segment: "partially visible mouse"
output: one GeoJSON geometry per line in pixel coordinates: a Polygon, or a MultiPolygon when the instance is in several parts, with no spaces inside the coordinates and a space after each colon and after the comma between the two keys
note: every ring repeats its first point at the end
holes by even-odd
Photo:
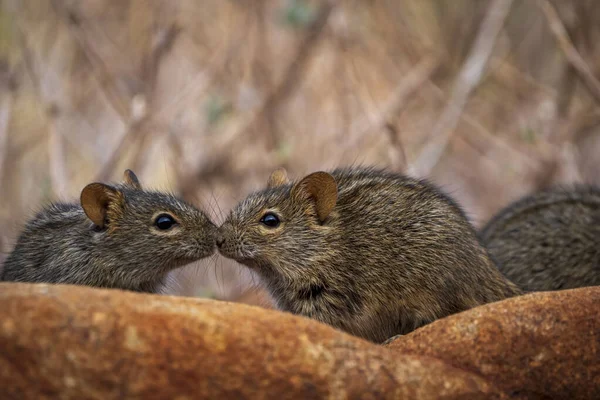
{"type": "Polygon", "coordinates": [[[480,234],[481,240],[497,263],[501,272],[524,290],[533,291],[543,291],[568,289],[600,285],[600,188],[583,185],[553,187],[517,200],[498,212],[483,228],[480,234]]]}
{"type": "Polygon", "coordinates": [[[80,204],[64,203],[53,203],[39,212],[26,224],[5,264],[1,280],[38,283],[65,283],[152,293],[158,293],[162,286],[169,271],[214,254],[214,240],[216,227],[205,213],[173,195],[155,191],[144,190],[135,174],[130,170],[125,170],[123,182],[118,184],[91,183],[81,191],[80,204]]]}
{"type": "Polygon", "coordinates": [[[480,305],[521,294],[520,289],[502,276],[478,240],[475,230],[457,204],[430,183],[387,171],[364,167],[337,169],[331,172],[315,172],[296,182],[290,182],[284,169],[278,169],[269,178],[267,188],[250,195],[233,209],[217,232],[216,240],[220,253],[248,267],[259,275],[279,309],[310,317],[371,341],[381,343],[397,334],[404,334],[442,317],[480,305]]]}

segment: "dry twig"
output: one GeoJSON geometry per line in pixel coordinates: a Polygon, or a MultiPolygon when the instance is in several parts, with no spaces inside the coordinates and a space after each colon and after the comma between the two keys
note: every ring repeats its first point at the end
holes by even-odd
{"type": "MultiPolygon", "coordinates": [[[[121,138],[119,142],[111,153],[111,157],[104,163],[98,175],[98,180],[102,181],[107,180],[113,175],[117,162],[125,151],[127,142],[133,143],[143,139],[143,137],[153,131],[149,127],[155,113],[154,107],[158,73],[162,59],[168,54],[174,43],[180,31],[175,25],[171,26],[158,32],[157,31],[158,39],[150,52],[144,73],[144,82],[146,86],[145,94],[135,96],[132,102],[132,108],[128,124],[128,128],[121,138]]],[[[134,159],[134,165],[139,165],[138,161],[134,159]]]]}
{"type": "Polygon", "coordinates": [[[589,112],[586,111],[572,118],[565,129],[565,132],[572,132],[569,136],[575,145],[580,145],[588,138],[597,132],[598,127],[600,127],[600,110],[589,112]]]}
{"type": "MultiPolygon", "coordinates": [[[[534,167],[538,164],[527,153],[523,151],[515,144],[510,143],[509,139],[499,135],[495,135],[491,132],[480,122],[474,116],[467,112],[463,112],[460,117],[462,121],[477,131],[476,133],[475,133],[468,130],[456,132],[460,136],[464,136],[464,138],[468,143],[472,143],[475,140],[485,142],[485,147],[492,145],[505,151],[515,157],[519,158],[519,162],[522,162],[526,164],[530,167],[534,167]]],[[[434,94],[441,98],[444,98],[444,94],[443,90],[431,82],[429,86],[430,86],[434,94]]]]}
{"type": "Polygon", "coordinates": [[[47,112],[47,119],[49,120],[48,129],[48,149],[49,173],[52,184],[52,188],[55,195],[61,196],[66,194],[68,190],[68,178],[65,154],[65,142],[64,138],[59,132],[57,128],[58,116],[59,111],[57,107],[51,107],[47,112]]]}
{"type": "Polygon", "coordinates": [[[567,31],[560,19],[556,10],[552,4],[547,0],[539,0],[538,3],[544,14],[548,22],[551,31],[569,63],[573,66],[579,77],[586,87],[596,102],[600,103],[600,81],[598,81],[585,61],[579,53],[569,38],[567,31]]]}
{"type": "MultiPolygon", "coordinates": [[[[272,111],[289,97],[301,83],[301,76],[311,58],[314,49],[322,37],[335,5],[335,1],[327,1],[322,7],[316,18],[307,29],[307,33],[300,44],[295,56],[288,65],[283,77],[275,87],[254,111],[240,117],[233,127],[219,135],[219,141],[215,143],[214,154],[235,154],[231,149],[233,142],[244,134],[268,113],[272,111]]],[[[185,187],[189,186],[194,181],[204,167],[203,160],[199,159],[186,175],[182,178],[180,186],[185,187]]]]}
{"type": "MultiPolygon", "coordinates": [[[[25,30],[21,27],[19,23],[15,23],[15,28],[17,40],[20,46],[26,73],[28,74],[30,79],[42,105],[46,107],[44,117],[45,119],[49,120],[47,150],[48,150],[49,172],[51,188],[55,195],[62,195],[67,191],[68,183],[68,175],[64,155],[65,137],[56,129],[57,115],[60,108],[51,97],[58,97],[57,93],[61,89],[54,87],[44,90],[42,83],[42,77],[38,74],[33,53],[30,48],[26,37],[25,30]]],[[[56,47],[54,51],[60,51],[56,47]]],[[[37,144],[37,141],[32,144],[37,144]]]]}
{"type": "Polygon", "coordinates": [[[94,49],[87,39],[80,20],[68,7],[56,0],[52,0],[52,4],[56,13],[60,16],[83,52],[90,65],[99,88],[126,127],[125,131],[111,152],[109,151],[110,156],[100,168],[96,179],[102,181],[110,179],[128,143],[135,142],[145,132],[152,114],[149,109],[154,101],[154,95],[161,61],[172,47],[180,31],[174,24],[158,32],[156,41],[148,56],[143,73],[146,89],[144,94],[135,96],[130,102],[122,98],[116,86],[116,82],[105,62],[94,49]]]}
{"type": "Polygon", "coordinates": [[[105,62],[88,42],[85,32],[82,27],[80,19],[62,2],[56,0],[52,0],[51,3],[55,12],[61,19],[79,46],[91,68],[93,77],[96,81],[101,92],[105,98],[124,123],[129,119],[129,111],[128,102],[122,98],[117,88],[116,81],[105,62]]]}
{"type": "Polygon", "coordinates": [[[8,150],[8,128],[12,113],[13,99],[13,92],[10,87],[11,85],[9,73],[4,74],[0,69],[0,182],[2,182],[5,161],[8,150]]]}
{"type": "Polygon", "coordinates": [[[379,132],[385,128],[391,118],[399,113],[401,109],[405,106],[414,93],[426,82],[430,79],[433,74],[439,67],[441,63],[441,58],[437,55],[427,55],[406,74],[405,78],[400,81],[386,102],[374,118],[362,119],[352,123],[346,142],[343,146],[343,150],[357,147],[363,139],[373,132],[379,132]]]}
{"type": "Polygon", "coordinates": [[[493,0],[490,5],[480,28],[476,39],[467,58],[460,71],[454,86],[450,100],[434,127],[430,136],[430,140],[416,160],[410,165],[409,173],[416,176],[424,176],[429,175],[432,169],[436,166],[444,152],[459,121],[461,115],[470,95],[478,84],[486,67],[498,36],[501,31],[512,4],[512,0],[493,0]]]}
{"type": "Polygon", "coordinates": [[[222,135],[227,139],[222,141],[228,144],[232,140],[248,131],[257,121],[263,119],[268,112],[273,113],[279,105],[283,103],[296,89],[302,81],[301,77],[306,69],[317,43],[320,41],[333,9],[333,4],[330,2],[325,2],[314,21],[306,28],[307,33],[299,46],[295,55],[289,63],[283,77],[258,108],[244,122],[241,129],[233,131],[228,134],[222,135]]]}

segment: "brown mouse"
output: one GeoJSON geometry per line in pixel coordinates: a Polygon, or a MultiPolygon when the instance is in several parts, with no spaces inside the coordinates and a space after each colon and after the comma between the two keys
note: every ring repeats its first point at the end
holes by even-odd
{"type": "Polygon", "coordinates": [[[143,189],[134,173],[128,169],[121,184],[90,183],[81,191],[80,204],[55,203],[45,208],[27,223],[12,252],[6,260],[1,280],[7,281],[74,284],[155,293],[161,288],[169,271],[213,254],[216,227],[205,213],[170,194],[143,189]]]}
{"type": "Polygon", "coordinates": [[[600,285],[600,189],[592,186],[577,185],[572,187],[564,186],[553,187],[522,198],[512,203],[500,211],[485,225],[480,234],[483,243],[495,260],[501,272],[524,290],[533,291],[558,290],[600,285]]]}
{"type": "Polygon", "coordinates": [[[476,232],[458,205],[449,197],[428,182],[373,168],[343,168],[328,172],[315,172],[296,182],[289,182],[284,169],[276,170],[269,179],[267,188],[250,195],[233,209],[219,229],[216,240],[220,253],[245,265],[258,274],[279,309],[313,318],[355,335],[380,343],[394,335],[407,333],[436,319],[486,303],[504,299],[521,293],[520,289],[502,276],[478,240],[476,232]]]}

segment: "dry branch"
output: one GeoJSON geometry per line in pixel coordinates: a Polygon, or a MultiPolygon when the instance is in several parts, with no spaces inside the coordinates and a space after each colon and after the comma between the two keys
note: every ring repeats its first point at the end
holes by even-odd
{"type": "Polygon", "coordinates": [[[600,125],[600,110],[589,113],[588,111],[572,118],[564,132],[570,132],[569,136],[573,142],[578,145],[582,144],[585,140],[595,133],[600,125]]]}
{"type": "MultiPolygon", "coordinates": [[[[174,24],[173,24],[166,28],[160,29],[156,34],[156,39],[149,54],[147,56],[145,62],[142,63],[143,70],[142,74],[144,83],[147,85],[145,91],[145,97],[151,101],[155,100],[154,96],[158,79],[158,74],[160,69],[160,65],[163,59],[170,51],[173,47],[177,38],[181,32],[180,28],[174,24]]],[[[155,108],[151,106],[150,108],[155,108]]]]}
{"type": "Polygon", "coordinates": [[[399,135],[395,127],[391,124],[386,124],[385,127],[390,145],[388,149],[388,157],[390,161],[390,165],[391,169],[399,171],[404,169],[407,165],[407,159],[405,150],[399,135]]]}
{"type": "Polygon", "coordinates": [[[600,81],[598,81],[589,67],[577,50],[569,38],[567,31],[562,22],[554,6],[547,0],[539,0],[538,3],[544,14],[548,22],[550,29],[567,60],[573,67],[584,84],[596,102],[600,103],[600,81]]]}
{"type": "Polygon", "coordinates": [[[96,180],[101,181],[109,180],[117,166],[118,162],[122,155],[128,144],[136,142],[146,126],[145,119],[142,121],[135,119],[130,123],[128,124],[126,130],[121,136],[118,143],[114,147],[112,151],[110,151],[110,156],[101,166],[97,175],[96,180]]]}
{"type": "MultiPolygon", "coordinates": [[[[29,77],[41,103],[46,107],[44,118],[49,121],[47,136],[48,140],[47,145],[49,165],[50,186],[55,195],[62,195],[67,191],[68,183],[68,176],[64,153],[65,139],[61,133],[57,131],[56,126],[57,115],[59,111],[60,107],[48,97],[55,96],[58,89],[54,88],[43,90],[42,79],[37,71],[33,53],[30,48],[27,39],[25,31],[18,22],[15,25],[16,37],[22,53],[25,70],[29,77]]],[[[38,142],[37,141],[32,143],[35,146],[38,142]]],[[[25,146],[28,150],[30,146],[25,146]]]]}
{"type": "Polygon", "coordinates": [[[401,109],[405,107],[407,103],[417,90],[423,86],[431,77],[441,64],[441,57],[437,55],[427,55],[418,64],[414,66],[398,84],[386,102],[374,118],[362,119],[352,123],[346,142],[342,147],[343,150],[357,147],[364,138],[375,132],[381,132],[386,126],[391,118],[399,113],[401,109]]]}
{"type": "Polygon", "coordinates": [[[2,182],[5,161],[8,150],[8,128],[12,113],[13,97],[13,93],[1,81],[0,84],[0,154],[0,182],[2,182]]]}
{"type": "Polygon", "coordinates": [[[68,178],[65,153],[65,141],[63,136],[57,131],[57,123],[58,117],[56,108],[52,108],[48,113],[49,126],[48,127],[48,149],[49,173],[53,191],[55,195],[64,196],[68,190],[68,178]]]}
{"type": "MultiPolygon", "coordinates": [[[[335,5],[335,1],[327,1],[321,8],[315,20],[306,28],[307,32],[296,53],[289,64],[280,81],[255,110],[239,118],[232,128],[220,134],[220,140],[214,145],[213,154],[235,154],[231,149],[234,142],[251,128],[269,112],[271,112],[291,95],[301,83],[301,77],[307,66],[316,45],[322,37],[335,5]]],[[[198,160],[186,175],[182,177],[180,187],[186,187],[196,180],[196,176],[200,175],[204,167],[203,160],[198,160]]]]}
{"type": "Polygon", "coordinates": [[[461,69],[453,88],[451,97],[441,116],[434,127],[430,136],[430,140],[421,153],[410,167],[409,173],[416,176],[427,176],[437,164],[442,156],[459,121],[461,115],[470,95],[478,84],[484,72],[499,34],[504,26],[504,22],[511,8],[512,0],[494,0],[490,4],[475,41],[467,58],[461,69]]]}
{"type": "MultiPolygon", "coordinates": [[[[132,107],[128,123],[128,128],[121,138],[119,142],[114,148],[109,158],[103,165],[98,175],[98,180],[103,181],[108,180],[113,174],[119,160],[127,147],[127,143],[134,143],[138,141],[151,131],[149,127],[156,113],[154,109],[155,95],[159,70],[161,62],[173,46],[176,39],[180,31],[175,25],[171,25],[170,27],[159,32],[158,31],[159,39],[153,47],[150,52],[144,75],[144,82],[146,86],[146,90],[144,94],[137,95],[133,98],[132,107]]],[[[135,164],[139,164],[136,160],[135,164]]]]}
{"type": "Polygon", "coordinates": [[[91,68],[92,76],[96,80],[98,87],[113,109],[120,117],[125,124],[129,117],[129,111],[128,102],[122,98],[117,88],[116,81],[105,62],[88,42],[86,35],[82,27],[81,20],[70,10],[63,3],[56,0],[52,0],[53,9],[63,22],[79,46],[91,68]]]}
{"type": "Polygon", "coordinates": [[[100,168],[96,179],[103,181],[110,179],[128,143],[135,143],[141,135],[146,132],[144,128],[148,125],[151,113],[149,109],[148,103],[152,104],[160,65],[164,56],[168,54],[180,32],[179,28],[173,25],[159,32],[157,39],[144,65],[143,75],[146,86],[145,94],[136,96],[130,101],[126,100],[120,95],[116,86],[116,80],[110,72],[105,62],[94,49],[87,39],[80,20],[68,7],[56,0],[52,0],[52,4],[56,13],[60,16],[76,41],[92,68],[93,75],[101,91],[126,127],[118,142],[110,153],[110,157],[106,160],[100,168]]]}
{"type": "Polygon", "coordinates": [[[228,146],[236,138],[242,135],[250,129],[256,122],[265,117],[268,112],[272,112],[291,95],[302,82],[301,78],[310,60],[316,45],[320,40],[326,27],[334,6],[331,2],[325,2],[314,21],[307,28],[307,33],[300,44],[295,55],[288,64],[287,68],[283,74],[283,77],[276,86],[267,96],[254,113],[249,114],[241,125],[241,128],[233,130],[223,135],[222,145],[228,146]]]}
{"type": "Polygon", "coordinates": [[[91,73],[97,84],[99,90],[112,108],[119,117],[122,123],[127,127],[114,150],[110,152],[111,156],[101,167],[97,179],[100,180],[105,180],[112,174],[112,170],[115,166],[116,162],[120,156],[120,150],[124,145],[137,130],[130,121],[131,117],[131,111],[127,101],[123,99],[116,86],[116,80],[110,72],[108,67],[104,61],[88,42],[79,18],[61,2],[54,0],[51,3],[55,12],[60,18],[68,29],[78,45],[91,69],[91,73]]]}
{"type": "MultiPolygon", "coordinates": [[[[288,66],[279,85],[271,92],[265,101],[256,117],[249,123],[252,124],[257,120],[264,117],[269,113],[275,113],[277,107],[295,91],[302,81],[301,78],[310,60],[316,46],[322,37],[333,9],[333,4],[330,2],[325,2],[314,20],[307,29],[307,33],[300,44],[295,56],[288,64],[288,66]]],[[[272,138],[274,142],[278,139],[272,138]]]]}
{"type": "MultiPolygon", "coordinates": [[[[464,136],[464,139],[470,143],[474,140],[484,141],[486,146],[493,146],[499,148],[515,157],[519,158],[519,162],[524,163],[530,167],[536,167],[537,163],[527,153],[523,151],[515,144],[510,143],[508,139],[500,135],[496,135],[491,132],[474,116],[467,112],[463,112],[461,115],[461,121],[473,128],[477,132],[474,132],[467,130],[456,132],[460,136],[464,136]]],[[[444,99],[444,94],[443,90],[431,82],[430,87],[435,95],[443,99],[444,99]]]]}

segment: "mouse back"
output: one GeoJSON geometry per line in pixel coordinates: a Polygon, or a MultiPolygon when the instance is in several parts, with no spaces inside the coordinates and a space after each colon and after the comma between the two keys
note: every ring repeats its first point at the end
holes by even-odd
{"type": "Polygon", "coordinates": [[[526,196],[513,202],[493,216],[480,232],[482,242],[496,261],[501,272],[518,285],[529,291],[561,290],[596,285],[600,285],[600,199],[600,189],[586,185],[564,186],[560,185],[526,196]]]}

